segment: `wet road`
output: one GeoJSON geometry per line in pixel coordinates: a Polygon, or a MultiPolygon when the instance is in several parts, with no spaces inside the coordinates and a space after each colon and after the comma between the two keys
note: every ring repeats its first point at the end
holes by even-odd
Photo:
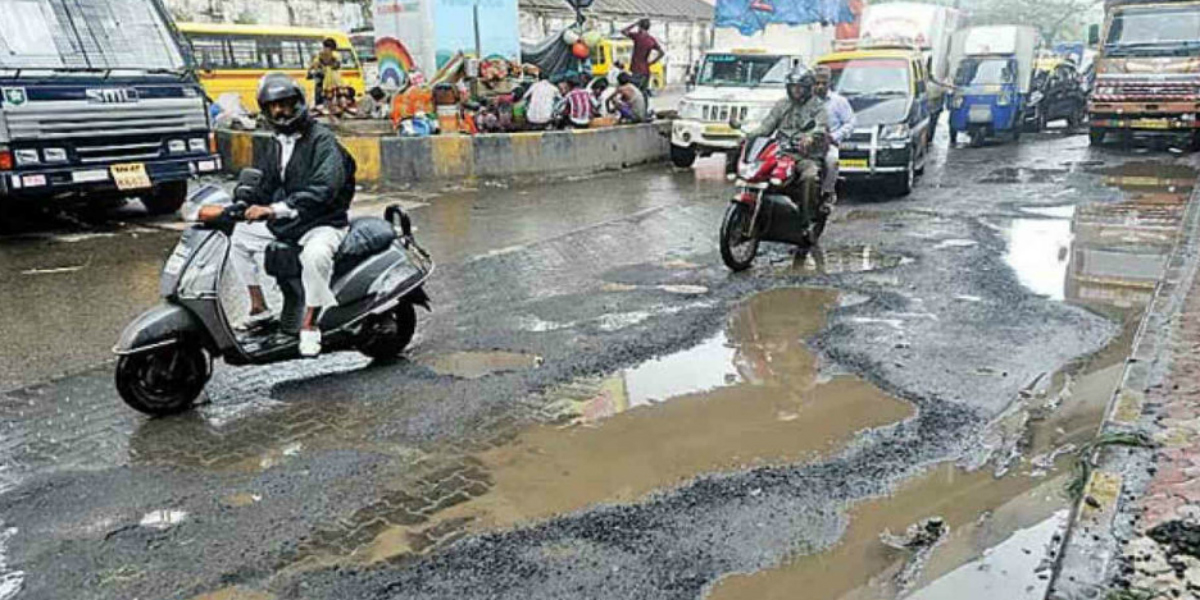
{"type": "Polygon", "coordinates": [[[686,172],[654,167],[532,188],[485,185],[440,193],[366,197],[355,210],[368,214],[395,200],[412,208],[421,240],[441,263],[430,289],[436,312],[424,316],[409,360],[383,366],[349,353],[265,368],[218,368],[204,405],[192,416],[150,421],[123,407],[112,388],[108,351],[123,323],[155,301],[156,271],[177,237],[176,224],[121,215],[90,224],[43,218],[35,233],[0,238],[1,327],[7,334],[0,370],[0,598],[682,598],[829,598],[957,598],[965,588],[985,598],[1037,598],[1045,588],[1045,558],[1064,519],[1072,453],[1094,433],[1197,181],[1195,157],[1088,147],[1086,137],[1052,132],[1009,146],[946,149],[945,138],[913,197],[893,200],[860,188],[841,202],[820,251],[799,258],[774,247],[746,274],[729,275],[716,256],[715,237],[727,192],[718,157],[686,172]],[[904,541],[905,529],[935,516],[947,527],[935,544],[904,541]]]}

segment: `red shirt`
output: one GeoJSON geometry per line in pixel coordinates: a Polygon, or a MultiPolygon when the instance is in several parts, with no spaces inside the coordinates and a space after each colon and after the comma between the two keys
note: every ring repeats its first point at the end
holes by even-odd
{"type": "Polygon", "coordinates": [[[647,32],[638,30],[629,35],[633,42],[633,49],[630,70],[631,74],[648,76],[650,72],[649,56],[651,51],[657,48],[661,49],[657,40],[647,32]]]}

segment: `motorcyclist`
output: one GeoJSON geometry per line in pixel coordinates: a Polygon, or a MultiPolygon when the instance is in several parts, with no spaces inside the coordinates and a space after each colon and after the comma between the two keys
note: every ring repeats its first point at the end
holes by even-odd
{"type": "Polygon", "coordinates": [[[267,152],[256,153],[254,167],[264,172],[261,183],[254,189],[238,188],[235,192],[236,199],[252,204],[245,212],[246,223],[238,224],[233,233],[233,265],[249,291],[251,303],[250,318],[258,321],[270,315],[262,289],[264,276],[257,258],[273,240],[293,242],[300,246],[301,279],[305,294],[305,311],[300,330],[300,352],[302,356],[315,356],[321,351],[321,334],[316,324],[318,312],[338,304],[330,287],[336,253],[348,231],[348,209],[354,194],[352,168],[332,131],[311,118],[302,86],[283,73],[269,73],[260,80],[257,96],[263,119],[275,135],[267,152]]]}
{"type": "Polygon", "coordinates": [[[798,178],[787,192],[800,208],[809,227],[814,223],[819,198],[818,187],[819,170],[818,160],[824,160],[828,145],[828,114],[823,100],[814,94],[815,78],[811,70],[801,64],[795,67],[786,79],[787,97],[776,103],[767,117],[757,129],[747,134],[747,138],[770,136],[778,133],[785,142],[784,150],[797,158],[796,166],[798,178]]]}

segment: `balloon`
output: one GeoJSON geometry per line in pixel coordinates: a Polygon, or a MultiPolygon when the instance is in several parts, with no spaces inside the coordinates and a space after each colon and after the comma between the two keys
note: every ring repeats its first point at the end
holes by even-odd
{"type": "Polygon", "coordinates": [[[590,48],[596,48],[601,42],[603,38],[602,34],[598,31],[592,30],[583,34],[582,39],[585,44],[590,48]]]}
{"type": "Polygon", "coordinates": [[[580,41],[574,44],[572,48],[572,52],[575,57],[582,60],[588,58],[590,55],[590,51],[587,45],[584,42],[580,41]]]}
{"type": "Polygon", "coordinates": [[[568,28],[563,32],[562,37],[563,42],[569,45],[573,45],[579,41],[580,37],[579,32],[574,29],[568,28]]]}

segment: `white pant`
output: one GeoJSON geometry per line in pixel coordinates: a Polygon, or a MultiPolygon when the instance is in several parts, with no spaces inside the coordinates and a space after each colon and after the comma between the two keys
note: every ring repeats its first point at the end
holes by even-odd
{"type": "Polygon", "coordinates": [[[839,174],[839,164],[840,152],[837,146],[830,145],[825,158],[825,162],[826,170],[821,191],[826,194],[834,194],[839,174]]]}
{"type": "MultiPolygon", "coordinates": [[[[302,269],[302,285],[304,289],[306,306],[310,308],[328,308],[338,305],[331,286],[335,255],[349,229],[321,226],[308,231],[298,240],[301,247],[300,261],[302,269]]],[[[268,282],[263,264],[266,247],[276,239],[262,222],[237,224],[232,235],[232,259],[233,267],[246,286],[262,286],[268,282]]]]}

